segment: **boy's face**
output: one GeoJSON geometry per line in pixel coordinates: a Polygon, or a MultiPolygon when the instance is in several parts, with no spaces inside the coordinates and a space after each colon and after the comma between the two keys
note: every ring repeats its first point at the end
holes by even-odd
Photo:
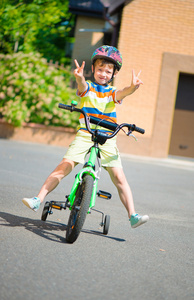
{"type": "Polygon", "coordinates": [[[94,78],[96,83],[100,85],[106,85],[112,77],[114,69],[114,65],[113,64],[108,62],[109,63],[100,60],[99,58],[95,63],[94,68],[92,65],[92,72],[94,72],[94,78]]]}

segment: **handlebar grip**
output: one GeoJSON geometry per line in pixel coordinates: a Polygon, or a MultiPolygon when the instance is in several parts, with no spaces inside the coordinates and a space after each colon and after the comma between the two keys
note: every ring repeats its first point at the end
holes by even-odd
{"type": "Polygon", "coordinates": [[[146,133],[145,132],[145,130],[139,127],[135,126],[134,132],[135,131],[136,131],[142,134],[146,133]]]}
{"type": "Polygon", "coordinates": [[[58,106],[60,108],[68,110],[72,110],[72,106],[63,104],[61,103],[59,103],[58,106]]]}

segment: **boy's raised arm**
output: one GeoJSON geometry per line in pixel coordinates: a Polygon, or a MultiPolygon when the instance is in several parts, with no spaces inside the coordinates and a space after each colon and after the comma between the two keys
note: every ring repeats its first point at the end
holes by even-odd
{"type": "Polygon", "coordinates": [[[139,77],[141,73],[141,69],[140,71],[137,75],[136,77],[134,70],[132,70],[132,76],[131,85],[119,90],[117,90],[117,94],[116,95],[117,101],[124,99],[125,97],[133,93],[137,89],[138,89],[141,84],[143,84],[143,83],[139,78],[139,77]]]}
{"type": "Polygon", "coordinates": [[[76,81],[78,85],[78,91],[80,94],[87,90],[87,84],[85,80],[84,73],[85,61],[83,61],[81,66],[80,68],[79,64],[76,59],[74,60],[76,67],[76,69],[74,71],[74,75],[76,79],[76,81]]]}

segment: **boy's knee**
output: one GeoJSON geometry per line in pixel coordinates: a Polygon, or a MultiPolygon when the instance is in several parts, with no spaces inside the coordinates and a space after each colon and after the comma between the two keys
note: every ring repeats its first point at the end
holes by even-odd
{"type": "Polygon", "coordinates": [[[74,162],[68,159],[64,158],[59,164],[57,168],[56,169],[57,171],[61,173],[65,176],[69,174],[73,169],[77,163],[74,162]]]}
{"type": "Polygon", "coordinates": [[[116,175],[116,179],[118,184],[120,185],[125,184],[126,180],[126,178],[124,174],[120,173],[116,175]]]}
{"type": "Polygon", "coordinates": [[[116,168],[114,169],[108,171],[110,171],[109,173],[112,179],[116,186],[117,185],[121,185],[126,183],[126,178],[122,168],[116,168]]]}

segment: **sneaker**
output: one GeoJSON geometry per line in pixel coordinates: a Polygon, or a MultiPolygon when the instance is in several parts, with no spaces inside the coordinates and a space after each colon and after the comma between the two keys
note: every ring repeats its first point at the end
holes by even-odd
{"type": "Polygon", "coordinates": [[[131,227],[134,228],[135,228],[143,224],[149,220],[149,216],[147,215],[141,216],[138,214],[132,214],[130,219],[129,219],[131,223],[131,227]]]}
{"type": "Polygon", "coordinates": [[[40,198],[36,197],[32,197],[34,198],[23,198],[22,201],[25,205],[31,209],[36,212],[39,208],[40,206],[40,198]]]}

